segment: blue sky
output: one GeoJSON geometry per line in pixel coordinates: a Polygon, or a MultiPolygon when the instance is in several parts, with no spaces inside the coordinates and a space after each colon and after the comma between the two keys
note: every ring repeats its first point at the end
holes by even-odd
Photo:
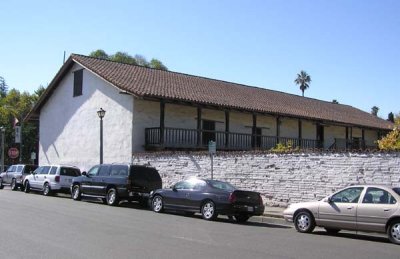
{"type": "Polygon", "coordinates": [[[11,88],[32,92],[41,85],[47,86],[62,65],[64,50],[68,55],[75,53],[87,55],[93,50],[102,49],[110,54],[121,51],[161,60],[169,70],[265,88],[300,95],[301,91],[293,82],[299,70],[304,70],[311,75],[312,81],[309,89],[304,96],[329,101],[335,99],[344,104],[348,104],[368,112],[376,105],[380,108],[378,115],[386,119],[389,112],[400,113],[398,77],[400,73],[400,1],[394,0],[325,0],[263,0],[258,1],[220,0],[186,1],[182,0],[154,1],[104,1],[100,0],[34,1],[2,0],[0,4],[0,74],[11,88]]]}

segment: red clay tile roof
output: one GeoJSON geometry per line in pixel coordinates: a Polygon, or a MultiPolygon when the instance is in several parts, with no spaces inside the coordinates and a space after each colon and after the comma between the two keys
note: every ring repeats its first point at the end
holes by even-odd
{"type": "Polygon", "coordinates": [[[392,123],[350,106],[313,99],[271,90],[201,77],[179,73],[159,70],[109,61],[80,55],[73,54],[68,61],[71,59],[120,89],[136,96],[158,98],[181,101],[213,106],[286,116],[295,117],[361,126],[370,128],[389,129],[393,127],[392,123]]]}

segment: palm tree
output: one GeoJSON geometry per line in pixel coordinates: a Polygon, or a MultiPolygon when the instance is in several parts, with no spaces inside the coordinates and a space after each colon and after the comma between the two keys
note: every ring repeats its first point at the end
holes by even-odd
{"type": "Polygon", "coordinates": [[[309,89],[309,84],[311,81],[311,77],[303,70],[301,70],[301,72],[297,74],[297,78],[293,81],[298,85],[300,85],[300,89],[302,90],[302,95],[304,98],[304,92],[308,87],[309,89]]]}

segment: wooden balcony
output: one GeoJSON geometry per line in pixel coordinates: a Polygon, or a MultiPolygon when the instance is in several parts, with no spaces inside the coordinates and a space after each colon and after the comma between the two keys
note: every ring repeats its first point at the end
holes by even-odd
{"type": "Polygon", "coordinates": [[[171,128],[164,128],[156,127],[154,128],[145,128],[145,145],[146,149],[207,149],[209,141],[215,141],[218,150],[268,150],[274,148],[279,142],[286,145],[290,144],[294,148],[298,147],[302,149],[309,149],[322,148],[324,144],[320,141],[308,139],[289,138],[281,137],[257,135],[219,131],[199,130],[193,129],[171,128]]]}

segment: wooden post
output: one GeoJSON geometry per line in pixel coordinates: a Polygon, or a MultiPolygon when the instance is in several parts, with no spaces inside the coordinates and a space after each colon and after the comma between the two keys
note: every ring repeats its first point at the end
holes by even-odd
{"type": "Polygon", "coordinates": [[[228,148],[229,146],[229,127],[230,129],[229,124],[229,111],[225,111],[225,148],[228,148]]]}
{"type": "Polygon", "coordinates": [[[280,143],[280,117],[278,117],[280,116],[276,117],[276,132],[277,142],[276,144],[280,143]]]}
{"type": "Polygon", "coordinates": [[[202,120],[202,111],[201,107],[197,107],[197,147],[201,147],[202,143],[201,124],[202,120]]]}
{"type": "Polygon", "coordinates": [[[300,118],[298,121],[298,146],[301,147],[302,147],[302,122],[300,118]]]}
{"type": "Polygon", "coordinates": [[[257,115],[254,113],[252,116],[253,123],[252,128],[252,138],[251,145],[252,143],[252,148],[255,149],[257,145],[256,140],[257,140],[256,135],[257,119],[257,115]]]}
{"type": "Polygon", "coordinates": [[[160,135],[160,145],[163,146],[164,144],[164,139],[165,121],[165,102],[166,101],[162,100],[160,102],[160,135]]]}

